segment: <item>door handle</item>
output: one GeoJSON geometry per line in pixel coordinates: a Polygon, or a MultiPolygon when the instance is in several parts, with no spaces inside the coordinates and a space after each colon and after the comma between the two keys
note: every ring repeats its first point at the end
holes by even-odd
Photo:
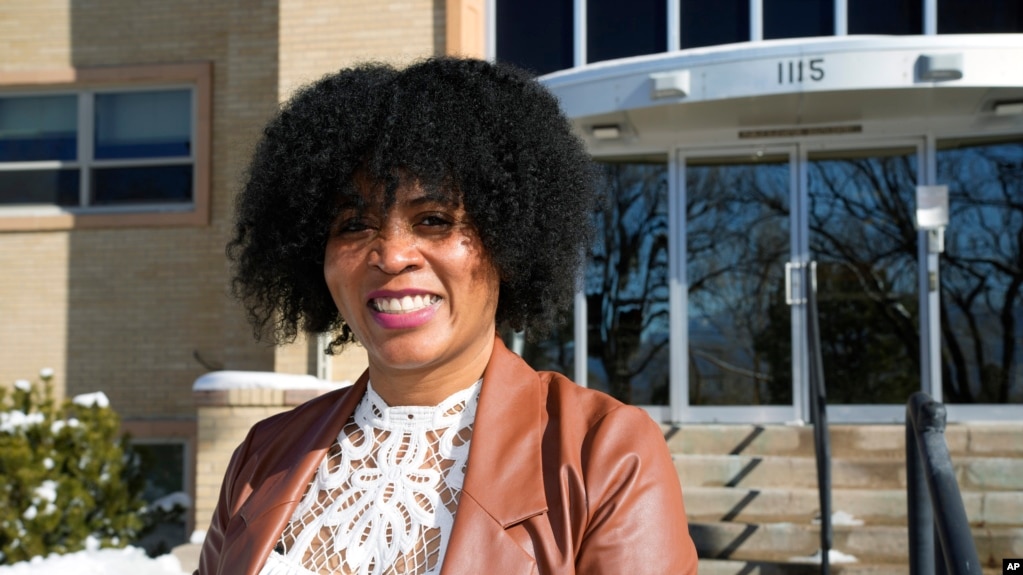
{"type": "Polygon", "coordinates": [[[804,277],[803,270],[806,266],[806,262],[785,262],[785,288],[786,304],[791,305],[805,304],[807,302],[805,288],[803,278],[804,277]]]}

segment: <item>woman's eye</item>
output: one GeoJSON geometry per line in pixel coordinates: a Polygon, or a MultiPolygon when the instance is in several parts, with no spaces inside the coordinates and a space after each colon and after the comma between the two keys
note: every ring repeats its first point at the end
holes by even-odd
{"type": "Polygon", "coordinates": [[[449,227],[452,223],[451,219],[447,217],[439,215],[429,215],[424,217],[420,221],[421,225],[432,228],[441,227],[449,227]]]}
{"type": "Polygon", "coordinates": [[[369,229],[369,225],[367,221],[361,218],[350,218],[341,220],[335,225],[334,230],[335,234],[357,233],[369,229]]]}

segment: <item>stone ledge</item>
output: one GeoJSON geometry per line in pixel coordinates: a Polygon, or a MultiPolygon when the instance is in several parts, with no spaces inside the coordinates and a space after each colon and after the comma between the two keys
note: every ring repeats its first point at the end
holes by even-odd
{"type": "Polygon", "coordinates": [[[258,406],[282,406],[293,407],[332,390],[348,385],[348,382],[332,382],[319,379],[309,375],[298,375],[267,372],[219,371],[206,374],[196,380],[193,386],[193,397],[196,407],[258,406]]]}

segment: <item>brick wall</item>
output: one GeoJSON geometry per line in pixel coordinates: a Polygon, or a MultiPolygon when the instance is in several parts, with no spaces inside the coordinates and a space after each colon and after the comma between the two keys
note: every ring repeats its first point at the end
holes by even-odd
{"type": "Polygon", "coordinates": [[[67,345],[66,303],[68,295],[68,238],[66,233],[0,235],[0,334],[0,383],[7,385],[18,379],[36,380],[39,370],[47,367],[55,370],[53,382],[56,395],[62,398],[66,380],[65,360],[67,345]]]}
{"type": "Polygon", "coordinates": [[[369,60],[393,63],[399,65],[430,55],[443,54],[445,50],[445,36],[444,3],[433,0],[394,0],[383,2],[376,0],[282,0],[280,19],[280,98],[285,100],[296,87],[316,80],[325,74],[356,63],[369,60]]]}

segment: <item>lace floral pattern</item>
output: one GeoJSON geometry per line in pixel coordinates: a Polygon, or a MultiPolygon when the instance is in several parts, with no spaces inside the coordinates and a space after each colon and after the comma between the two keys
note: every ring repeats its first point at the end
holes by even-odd
{"type": "Polygon", "coordinates": [[[463,483],[480,382],[453,395],[435,407],[389,407],[370,386],[317,472],[282,536],[280,546],[264,567],[261,575],[297,575],[339,573],[348,575],[439,574],[463,483]]]}

